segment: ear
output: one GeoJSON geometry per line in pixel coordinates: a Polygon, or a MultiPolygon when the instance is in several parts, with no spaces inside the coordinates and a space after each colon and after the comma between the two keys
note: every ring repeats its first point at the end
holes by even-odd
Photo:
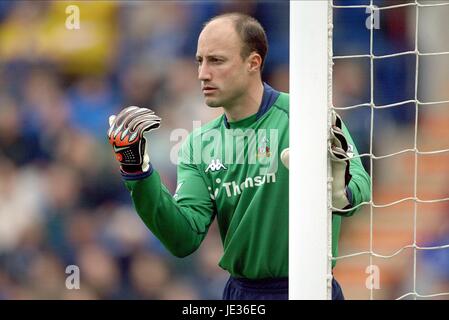
{"type": "Polygon", "coordinates": [[[261,68],[262,63],[262,59],[260,55],[258,53],[254,52],[253,52],[249,55],[248,60],[248,65],[249,67],[248,71],[251,72],[259,72],[261,68]]]}

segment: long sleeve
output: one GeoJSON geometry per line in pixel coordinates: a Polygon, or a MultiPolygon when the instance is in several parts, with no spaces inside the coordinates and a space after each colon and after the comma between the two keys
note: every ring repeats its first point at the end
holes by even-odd
{"type": "MultiPolygon", "coordinates": [[[[349,183],[349,187],[352,198],[352,206],[355,207],[361,203],[370,201],[371,195],[371,179],[369,175],[364,168],[362,163],[356,146],[346,126],[343,123],[343,131],[347,139],[349,144],[353,147],[354,158],[350,159],[350,172],[352,177],[349,183]]],[[[360,206],[350,211],[342,213],[336,213],[343,216],[351,216],[360,210],[360,206]]]]}
{"type": "Polygon", "coordinates": [[[149,177],[139,180],[125,181],[126,186],[131,194],[135,209],[145,224],[173,255],[180,257],[187,256],[197,249],[207,233],[209,227],[215,216],[215,211],[204,179],[196,165],[190,163],[186,150],[190,148],[188,143],[181,148],[180,156],[181,160],[178,166],[178,185],[176,193],[173,197],[161,181],[159,174],[155,170],[149,177]]]}
{"type": "MultiPolygon", "coordinates": [[[[360,158],[358,157],[359,153],[349,132],[345,125],[343,123],[343,132],[348,142],[353,148],[354,157],[350,161],[350,172],[352,177],[348,186],[351,197],[353,209],[347,212],[340,212],[334,211],[332,217],[332,257],[338,257],[338,243],[340,235],[340,230],[342,221],[342,217],[350,217],[359,211],[361,207],[354,208],[361,203],[370,201],[371,195],[371,178],[365,170],[360,158]]],[[[332,260],[332,269],[336,266],[336,260],[332,260]]]]}

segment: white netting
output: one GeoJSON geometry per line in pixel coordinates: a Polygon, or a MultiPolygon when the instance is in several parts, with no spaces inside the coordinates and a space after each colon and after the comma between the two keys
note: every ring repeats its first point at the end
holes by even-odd
{"type": "MultiPolygon", "coordinates": [[[[420,251],[439,250],[449,249],[449,243],[436,246],[420,246],[417,239],[419,204],[432,204],[444,202],[449,203],[449,197],[444,196],[435,198],[427,199],[418,196],[418,156],[442,155],[449,152],[449,146],[429,151],[420,150],[418,143],[418,136],[420,120],[420,108],[426,106],[449,105],[449,100],[439,99],[431,101],[423,101],[419,99],[420,81],[420,60],[424,57],[435,57],[449,55],[449,51],[423,52],[420,48],[420,11],[424,8],[449,7],[449,1],[430,2],[417,0],[406,3],[378,7],[373,4],[373,0],[369,0],[369,5],[336,5],[332,2],[333,10],[341,10],[364,9],[370,10],[372,19],[377,12],[407,7],[415,11],[414,24],[414,50],[409,50],[383,55],[376,55],[374,51],[374,21],[369,30],[369,54],[361,54],[332,56],[333,63],[347,59],[369,59],[370,98],[369,102],[339,107],[332,106],[337,112],[361,108],[370,108],[370,134],[369,139],[370,145],[369,152],[361,153],[359,157],[369,157],[370,169],[370,175],[373,179],[373,161],[407,155],[413,155],[412,163],[414,173],[413,182],[413,195],[385,203],[377,203],[371,193],[371,201],[359,204],[360,206],[369,208],[369,250],[362,251],[331,258],[335,260],[340,260],[369,255],[369,263],[373,266],[373,258],[390,259],[397,256],[408,249],[413,250],[412,290],[402,295],[397,299],[412,298],[422,298],[449,297],[449,292],[443,292],[424,294],[417,285],[417,256],[420,251]],[[407,105],[412,104],[415,110],[413,147],[382,155],[377,155],[373,153],[374,123],[374,114],[381,109],[395,108],[407,105]],[[374,63],[378,61],[407,55],[415,56],[414,77],[414,98],[382,105],[376,105],[374,92],[375,88],[375,80],[374,63]],[[398,248],[391,254],[380,254],[373,245],[374,209],[392,207],[406,202],[413,202],[412,213],[413,217],[413,242],[398,248]]],[[[373,299],[375,288],[370,288],[370,298],[373,299]]]]}

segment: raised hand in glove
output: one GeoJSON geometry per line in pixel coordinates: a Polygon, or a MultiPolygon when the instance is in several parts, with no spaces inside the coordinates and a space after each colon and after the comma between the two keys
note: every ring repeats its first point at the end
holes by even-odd
{"type": "Polygon", "coordinates": [[[150,158],[148,152],[148,140],[145,133],[155,129],[159,128],[161,120],[153,111],[147,108],[140,108],[133,105],[122,110],[117,116],[113,115],[109,117],[109,123],[110,127],[107,134],[110,143],[113,147],[116,157],[119,162],[124,173],[143,173],[148,171],[150,167],[150,158]]]}
{"type": "Polygon", "coordinates": [[[348,186],[351,179],[350,168],[350,160],[353,156],[352,146],[348,144],[343,132],[342,120],[336,112],[332,111],[331,142],[331,147],[330,152],[332,167],[332,174],[333,178],[332,183],[332,204],[334,208],[341,209],[347,209],[351,207],[351,199],[350,199],[348,186]]]}

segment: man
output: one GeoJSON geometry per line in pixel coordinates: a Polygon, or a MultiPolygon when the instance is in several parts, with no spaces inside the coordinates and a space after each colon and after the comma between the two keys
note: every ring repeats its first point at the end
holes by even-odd
{"type": "MultiPolygon", "coordinates": [[[[197,249],[206,235],[209,227],[216,215],[225,252],[218,264],[231,274],[223,294],[223,299],[288,299],[288,152],[284,154],[285,165],[278,165],[280,151],[289,149],[289,97],[287,93],[278,92],[262,81],[261,74],[268,47],[265,32],[256,20],[243,14],[233,13],[215,17],[205,25],[199,37],[196,57],[198,64],[198,74],[206,104],[210,107],[223,107],[223,115],[190,134],[180,150],[178,169],[178,187],[174,196],[170,195],[150,161],[148,149],[148,132],[159,127],[161,119],[147,108],[129,107],[110,119],[109,139],[121,164],[121,171],[132,197],[137,212],[148,227],[173,254],[179,257],[187,256],[197,249]]],[[[335,172],[335,199],[340,208],[350,208],[368,199],[369,177],[363,169],[359,158],[348,160],[346,152],[353,143],[339,116],[334,115],[333,137],[335,172]]],[[[334,254],[338,238],[340,216],[335,216],[334,221],[334,254]]],[[[333,299],[343,299],[338,283],[334,280],[333,299]]],[[[344,212],[349,215],[354,212],[344,212]]]]}

